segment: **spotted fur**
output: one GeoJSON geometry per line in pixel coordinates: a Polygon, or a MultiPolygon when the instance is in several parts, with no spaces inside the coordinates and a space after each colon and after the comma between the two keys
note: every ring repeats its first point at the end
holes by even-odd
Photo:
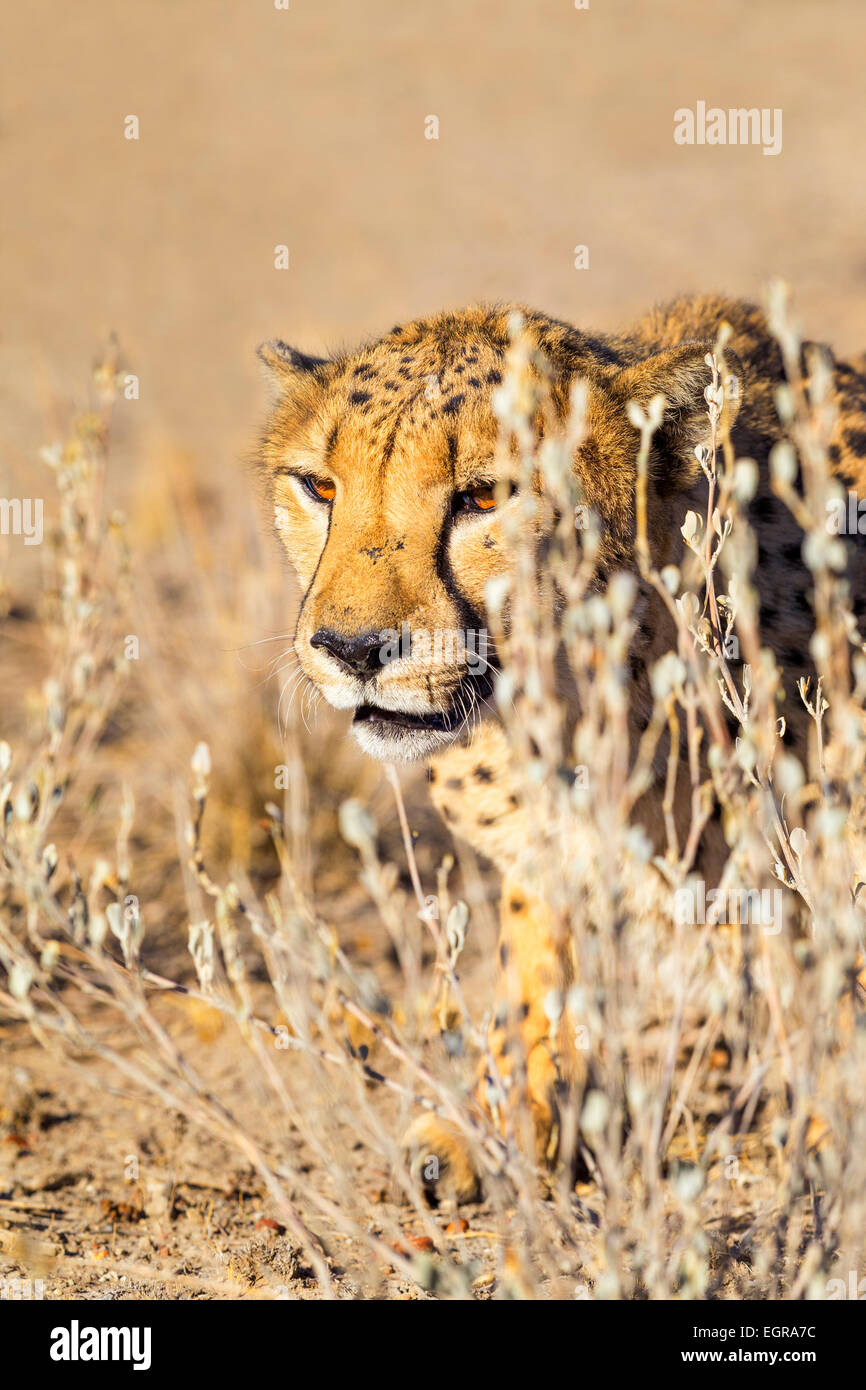
{"type": "MultiPolygon", "coordinates": [[[[550,1030],[542,1005],[545,995],[569,977],[548,908],[520,883],[519,872],[533,822],[510,770],[508,745],[491,705],[491,671],[471,672],[465,659],[434,663],[405,656],[385,662],[365,654],[364,641],[386,630],[485,630],[485,585],[511,565],[502,519],[516,501],[505,501],[488,515],[455,512],[455,500],[480,481],[496,481],[497,423],[490,396],[504,378],[512,306],[481,306],[413,321],[352,352],[316,359],[278,342],[261,349],[276,384],[276,400],[260,446],[262,473],[279,532],[304,588],[295,645],[302,669],[334,706],[356,712],[352,731],[366,750],[385,759],[430,759],[430,794],[450,826],[508,875],[502,906],[502,999],[519,1010],[540,1156],[548,1153],[555,1112],[550,1030]],[[336,494],[328,506],[312,497],[301,475],[326,480],[336,494]]],[[[770,486],[768,457],[781,435],[774,394],[785,377],[779,351],[759,308],[717,296],[699,296],[658,307],[622,336],[589,334],[533,310],[521,309],[527,332],[550,367],[554,409],[564,420],[573,382],[588,383],[588,432],[573,461],[587,502],[602,520],[596,584],[601,589],[618,569],[635,572],[636,431],[627,418],[626,403],[663,393],[668,407],[651,456],[649,535],[655,564],[677,563],[683,554],[680,528],[687,509],[705,510],[707,489],[693,450],[707,436],[705,358],[723,320],[733,328],[727,351],[740,379],[739,409],[731,431],[736,454],[757,460],[760,486],[748,509],[758,546],[755,580],[760,596],[764,640],[772,646],[785,677],[789,741],[802,746],[806,728],[794,682],[809,669],[809,641],[814,625],[800,530],[770,486]]],[[[832,467],[844,483],[862,494],[866,483],[866,359],[835,361],[828,349],[837,415],[830,451],[832,467]]],[[[640,585],[637,631],[629,658],[632,747],[636,747],[651,705],[648,670],[674,642],[669,616],[653,592],[640,585]]],[[[416,1147],[441,1154],[458,1196],[475,1192],[473,1172],[455,1137],[427,1116],[415,1134],[416,1147]]],[[[849,573],[856,613],[866,605],[866,547],[853,545],[849,573]]],[[[640,807],[645,828],[658,847],[661,822],[657,787],[640,807]]],[[[719,867],[725,848],[717,818],[706,830],[706,863],[719,867]]],[[[507,1068],[501,1036],[493,1045],[507,1068]]]]}

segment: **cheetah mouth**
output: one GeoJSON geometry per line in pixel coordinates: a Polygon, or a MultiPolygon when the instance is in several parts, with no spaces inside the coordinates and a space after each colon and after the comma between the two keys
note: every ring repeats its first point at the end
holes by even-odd
{"type": "Polygon", "coordinates": [[[353,725],[381,726],[383,730],[395,731],[404,730],[408,732],[415,731],[438,733],[452,733],[466,716],[458,717],[454,714],[442,713],[434,713],[418,715],[386,708],[371,704],[361,704],[355,711],[353,725]]]}
{"type": "Polygon", "coordinates": [[[493,691],[493,669],[486,669],[482,676],[464,679],[452,693],[446,709],[418,713],[386,707],[367,699],[355,708],[350,732],[363,751],[380,760],[410,763],[433,755],[449,744],[464,737],[479,717],[481,708],[493,691]]]}
{"type": "Polygon", "coordinates": [[[454,710],[418,714],[386,708],[372,703],[364,703],[356,708],[351,727],[351,733],[363,751],[381,761],[411,763],[433,755],[461,736],[467,725],[467,715],[454,710]]]}

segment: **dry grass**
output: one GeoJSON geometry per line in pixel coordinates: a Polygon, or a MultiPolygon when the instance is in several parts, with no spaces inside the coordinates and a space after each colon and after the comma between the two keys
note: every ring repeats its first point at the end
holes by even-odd
{"type": "MultiPolygon", "coordinates": [[[[863,939],[855,848],[866,745],[862,716],[866,665],[826,529],[828,411],[818,378],[810,396],[799,378],[799,349],[779,290],[771,305],[792,385],[780,404],[802,467],[803,492],[793,492],[783,451],[774,461],[777,490],[817,542],[807,549],[815,583],[820,687],[804,692],[815,714],[807,767],[780,746],[773,699],[779,674],[761,645],[743,506],[750,480],[721,432],[704,464],[714,525],[696,518],[688,567],[658,576],[643,550],[643,575],[675,615],[679,643],[654,673],[656,706],[637,767],[623,766],[625,710],[621,694],[634,585],[623,579],[602,599],[587,592],[594,532],[574,529],[575,487],[564,439],[535,450],[525,423],[545,395],[531,380],[518,327],[502,401],[503,435],[517,438],[522,474],[541,468],[552,507],[519,523],[510,633],[492,632],[505,661],[501,713],[539,815],[539,874],[576,943],[581,987],[549,1007],[570,1013],[592,1060],[591,1081],[563,1112],[562,1145],[583,1157],[589,1176],[574,1192],[560,1171],[542,1182],[519,1142],[526,1118],[519,1104],[503,1136],[470,1100],[490,999],[495,883],[436,826],[415,781],[404,787],[413,839],[404,840],[390,780],[354,755],[302,692],[281,702],[292,633],[285,574],[238,498],[202,486],[180,459],[162,461],[126,522],[103,506],[117,363],[104,364],[67,442],[45,458],[56,492],[39,581],[8,568],[6,662],[19,696],[4,710],[1,998],[7,1041],[20,1049],[24,1026],[51,1056],[54,1078],[77,1077],[154,1108],[163,1148],[138,1155],[152,1183],[132,1177],[142,1221],[171,1222],[156,1174],[236,1161],[285,1234],[257,1236],[224,1278],[189,1276],[200,1292],[302,1296],[817,1298],[866,1261],[866,1121],[861,1100],[866,1050],[852,995],[863,939]],[[455,1213],[430,1210],[402,1161],[399,1136],[418,1107],[434,1108],[458,1125],[474,1149],[487,1192],[465,1229],[444,1229],[455,1213]],[[716,800],[724,807],[730,891],[786,885],[782,930],[678,921],[675,894],[688,887],[701,827],[716,800]],[[654,864],[632,819],[656,742],[677,722],[693,752],[699,722],[709,730],[709,775],[692,756],[693,831],[654,864]],[[573,741],[554,696],[554,662],[565,647],[584,711],[573,741]],[[747,687],[719,643],[719,614],[730,614],[752,677],[747,687]],[[530,533],[545,529],[553,582],[538,598],[530,533]],[[738,715],[741,738],[732,742],[719,715],[722,702],[738,715]],[[165,1137],[170,1116],[190,1126],[184,1146],[165,1137]],[[573,787],[560,771],[578,763],[587,770],[573,787]]],[[[1,1115],[11,1136],[27,1126],[11,1080],[1,1115]]],[[[28,1273],[28,1257],[7,1241],[7,1272],[28,1273]]],[[[132,1290],[146,1290],[148,1269],[126,1262],[132,1290]]],[[[582,427],[576,398],[570,442],[582,427]]]]}

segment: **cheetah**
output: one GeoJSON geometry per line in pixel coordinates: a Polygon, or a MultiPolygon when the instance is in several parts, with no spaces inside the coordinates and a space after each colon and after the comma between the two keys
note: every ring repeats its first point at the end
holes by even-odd
{"type": "MultiPolygon", "coordinates": [[[[707,358],[723,320],[732,330],[725,352],[736,365],[740,391],[728,404],[735,455],[756,460],[759,481],[747,511],[759,545],[755,573],[764,636],[791,686],[806,670],[814,622],[800,529],[771,487],[768,455],[783,435],[774,399],[786,373],[763,311],[747,302],[706,294],[658,306],[622,335],[591,334],[523,306],[477,306],[412,321],[353,351],[321,359],[274,340],[259,350],[276,390],[258,456],[277,533],[304,592],[294,641],[301,669],[331,705],[352,715],[351,733],[365,753],[387,762],[426,761],[432,799],[455,835],[464,838],[502,873],[501,978],[518,979],[522,1041],[539,1158],[549,1152],[558,1089],[543,1001],[566,970],[553,937],[549,911],[520,873],[522,853],[533,836],[532,809],[522,802],[509,768],[509,746],[492,701],[495,658],[471,663],[463,650],[437,661],[410,642],[382,643],[389,634],[485,632],[488,582],[509,572],[507,517],[520,501],[497,487],[498,422],[491,397],[503,381],[515,309],[531,344],[547,362],[555,407],[565,420],[572,382],[587,383],[587,430],[572,461],[587,504],[600,519],[595,582],[600,591],[623,569],[636,576],[638,621],[629,656],[630,753],[633,757],[652,702],[648,677],[654,661],[675,644],[670,614],[638,574],[635,513],[637,434],[627,407],[663,395],[666,409],[649,462],[649,539],[656,568],[681,560],[684,516],[706,506],[706,483],[694,450],[707,438],[707,358]]],[[[866,361],[836,361],[827,349],[837,413],[830,449],[831,466],[847,487],[866,487],[866,361]]],[[[477,1194],[477,1177],[458,1137],[437,1116],[423,1115],[409,1142],[441,1159],[458,1200],[477,1194]]],[[[643,798],[638,815],[655,849],[661,849],[661,786],[643,798]]],[[[701,850],[706,874],[718,873],[727,851],[719,824],[708,824],[701,850]]],[[[849,580],[855,614],[861,617],[866,595],[865,552],[852,546],[849,580]]],[[[803,747],[807,713],[792,699],[785,740],[803,747]]]]}

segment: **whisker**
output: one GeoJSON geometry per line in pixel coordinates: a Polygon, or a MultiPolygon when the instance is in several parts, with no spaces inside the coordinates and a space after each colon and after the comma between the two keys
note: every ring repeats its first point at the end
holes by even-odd
{"type": "Polygon", "coordinates": [[[288,732],[288,721],[294,699],[305,675],[300,667],[296,672],[289,676],[282,687],[278,703],[278,727],[282,737],[288,732]],[[282,711],[283,701],[288,694],[288,699],[284,730],[282,711]]]}
{"type": "Polygon", "coordinates": [[[313,684],[309,684],[302,700],[300,710],[302,720],[305,729],[308,734],[313,735],[307,719],[307,709],[312,698],[318,699],[318,692],[313,684]]]}
{"type": "Polygon", "coordinates": [[[299,659],[297,654],[292,647],[283,650],[271,663],[271,668],[269,674],[273,675],[279,663],[287,657],[289,658],[289,662],[293,661],[297,662],[299,659]]]}
{"type": "Polygon", "coordinates": [[[276,641],[287,640],[294,641],[295,634],[291,633],[284,633],[265,638],[259,639],[232,649],[227,649],[238,653],[253,647],[276,641]]]}
{"type": "Polygon", "coordinates": [[[248,670],[253,669],[241,660],[241,654],[259,646],[280,641],[288,641],[294,644],[295,634],[289,632],[260,639],[232,648],[224,648],[225,651],[233,653],[243,669],[248,670]]]}
{"type": "Polygon", "coordinates": [[[289,656],[289,661],[282,665],[278,666],[274,669],[273,662],[271,668],[259,682],[252,688],[257,690],[259,689],[291,666],[292,661],[298,662],[297,654],[290,649],[288,649],[275,658],[276,661],[282,661],[283,657],[289,656]]]}

